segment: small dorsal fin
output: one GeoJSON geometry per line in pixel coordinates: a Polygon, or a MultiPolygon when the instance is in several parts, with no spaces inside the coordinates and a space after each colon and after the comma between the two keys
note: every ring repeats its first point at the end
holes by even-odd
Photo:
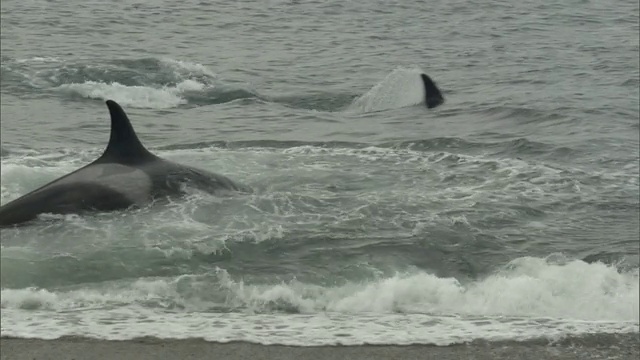
{"type": "Polygon", "coordinates": [[[420,74],[423,81],[425,89],[425,103],[428,108],[434,108],[444,103],[444,98],[441,92],[431,78],[425,74],[420,74]]]}
{"type": "Polygon", "coordinates": [[[119,104],[112,100],[107,100],[106,103],[109,109],[111,118],[111,129],[109,142],[102,156],[96,161],[114,161],[120,163],[136,163],[143,162],[150,159],[155,158],[141,143],[136,134],[127,115],[119,104]]]}

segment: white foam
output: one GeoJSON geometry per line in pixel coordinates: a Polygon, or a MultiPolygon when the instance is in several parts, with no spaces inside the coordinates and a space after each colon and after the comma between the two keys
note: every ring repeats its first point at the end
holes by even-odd
{"type": "Polygon", "coordinates": [[[552,338],[590,333],[626,333],[638,331],[637,323],[608,323],[604,322],[556,321],[552,319],[533,319],[509,318],[487,319],[440,316],[420,314],[405,315],[391,314],[365,314],[357,316],[334,313],[306,315],[282,315],[223,313],[156,313],[139,307],[132,309],[120,309],[84,312],[57,313],[46,316],[36,313],[20,321],[15,310],[2,310],[2,335],[29,338],[53,339],[63,336],[79,336],[113,340],[123,340],[147,336],[151,337],[176,339],[199,338],[219,342],[242,341],[264,344],[277,344],[297,346],[383,344],[405,345],[410,344],[425,344],[446,345],[479,339],[492,340],[524,340],[541,337],[552,338]]]}
{"type": "Polygon", "coordinates": [[[182,61],[168,58],[164,58],[160,60],[163,65],[173,68],[178,74],[188,73],[186,75],[193,76],[206,76],[212,78],[216,77],[216,74],[211,70],[202,64],[185,61],[182,61]]]}
{"type": "Polygon", "coordinates": [[[420,77],[423,72],[420,68],[416,67],[404,68],[406,67],[399,67],[386,76],[381,82],[376,85],[366,93],[353,101],[349,109],[350,111],[371,112],[387,110],[416,105],[424,101],[425,93],[424,86],[420,77]]]}
{"type": "Polygon", "coordinates": [[[62,62],[62,60],[58,58],[52,57],[31,57],[33,58],[18,59],[17,58],[16,63],[41,63],[58,62],[62,62]]]}
{"type": "Polygon", "coordinates": [[[595,332],[638,332],[638,270],[622,274],[615,267],[597,263],[591,265],[575,259],[561,264],[538,258],[521,258],[515,260],[498,273],[468,284],[463,284],[452,278],[441,278],[422,272],[403,274],[359,284],[351,283],[336,287],[324,287],[296,282],[267,285],[250,285],[233,279],[222,269],[214,276],[181,276],[177,278],[138,280],[125,284],[105,284],[98,289],[86,289],[55,292],[35,289],[2,289],[2,334],[11,336],[53,338],[64,335],[79,335],[110,339],[126,339],[143,336],[166,338],[202,337],[214,341],[243,340],[267,344],[311,345],[376,343],[383,344],[429,343],[441,345],[478,339],[510,339],[514,340],[595,332]],[[222,307],[246,310],[232,313],[211,313],[208,309],[222,307]],[[272,313],[283,310],[302,314],[272,313]]]}
{"type": "Polygon", "coordinates": [[[74,93],[88,98],[105,100],[110,99],[128,107],[144,108],[163,109],[176,107],[188,103],[187,99],[182,96],[186,91],[199,91],[205,88],[205,85],[193,80],[185,80],[172,87],[167,86],[160,88],[156,88],[149,86],[127,86],[116,82],[110,83],[89,81],[79,84],[64,84],[56,88],[61,91],[74,93]]]}
{"type": "Polygon", "coordinates": [[[639,293],[637,273],[619,273],[616,268],[599,263],[590,264],[577,260],[571,261],[564,265],[553,265],[540,258],[521,258],[515,260],[504,270],[483,280],[463,285],[453,278],[440,278],[426,273],[404,274],[363,284],[348,284],[338,288],[313,289],[313,293],[320,290],[320,296],[314,296],[311,304],[305,296],[309,288],[297,289],[298,284],[261,287],[248,287],[241,283],[227,283],[228,288],[244,303],[259,307],[261,303],[283,299],[294,302],[293,306],[304,312],[323,310],[351,313],[371,312],[380,313],[390,312],[456,314],[463,315],[549,317],[583,320],[620,321],[633,321],[638,319],[639,293]]]}

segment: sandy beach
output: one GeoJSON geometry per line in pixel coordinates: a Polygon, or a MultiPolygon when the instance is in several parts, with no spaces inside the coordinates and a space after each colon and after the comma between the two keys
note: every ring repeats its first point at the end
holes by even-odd
{"type": "Polygon", "coordinates": [[[625,335],[592,335],[576,338],[569,338],[553,343],[546,340],[538,340],[523,342],[494,342],[476,341],[471,343],[441,347],[426,345],[390,346],[367,345],[355,346],[297,347],[277,345],[262,345],[242,342],[218,343],[195,339],[185,340],[166,340],[149,338],[121,341],[110,341],[73,337],[68,337],[52,340],[5,338],[0,339],[1,359],[14,360],[43,360],[47,359],[66,360],[90,359],[94,360],[113,359],[165,360],[174,359],[227,359],[232,360],[249,359],[253,360],[270,359],[311,359],[315,360],[328,359],[374,360],[379,359],[439,359],[448,360],[471,359],[533,359],[637,359],[640,355],[640,340],[637,333],[625,335]]]}

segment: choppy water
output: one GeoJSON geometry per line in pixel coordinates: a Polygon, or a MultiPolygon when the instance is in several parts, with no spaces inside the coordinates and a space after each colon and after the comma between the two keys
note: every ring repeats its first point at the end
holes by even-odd
{"type": "Polygon", "coordinates": [[[220,173],[255,188],[255,194],[221,199],[194,193],[183,201],[134,211],[81,216],[1,232],[2,336],[51,338],[69,334],[121,340],[144,336],[291,344],[427,343],[444,344],[480,339],[524,339],[590,333],[639,332],[639,34],[637,1],[478,2],[474,1],[391,2],[387,1],[249,1],[231,2],[2,0],[1,130],[2,204],[89,162],[100,154],[108,137],[108,113],[103,100],[112,98],[124,105],[144,143],[160,156],[220,173]],[[429,73],[443,90],[448,102],[434,111],[421,106],[420,72],[429,73]]]}

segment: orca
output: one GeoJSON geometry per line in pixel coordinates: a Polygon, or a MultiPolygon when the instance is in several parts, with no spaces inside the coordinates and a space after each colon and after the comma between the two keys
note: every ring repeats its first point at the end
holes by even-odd
{"type": "Polygon", "coordinates": [[[187,187],[191,187],[215,195],[230,192],[251,193],[251,188],[232,181],[227,177],[162,159],[148,151],[139,140],[127,115],[119,104],[109,99],[106,103],[109,110],[111,119],[111,129],[109,142],[104,152],[98,159],[87,165],[39,188],[0,207],[0,229],[28,223],[42,214],[79,214],[89,212],[106,212],[144,206],[158,199],[184,195],[187,187]]]}
{"type": "Polygon", "coordinates": [[[432,79],[426,74],[422,73],[421,78],[423,82],[425,90],[425,103],[427,108],[431,109],[439,106],[444,103],[444,98],[441,92],[432,79]]]}

